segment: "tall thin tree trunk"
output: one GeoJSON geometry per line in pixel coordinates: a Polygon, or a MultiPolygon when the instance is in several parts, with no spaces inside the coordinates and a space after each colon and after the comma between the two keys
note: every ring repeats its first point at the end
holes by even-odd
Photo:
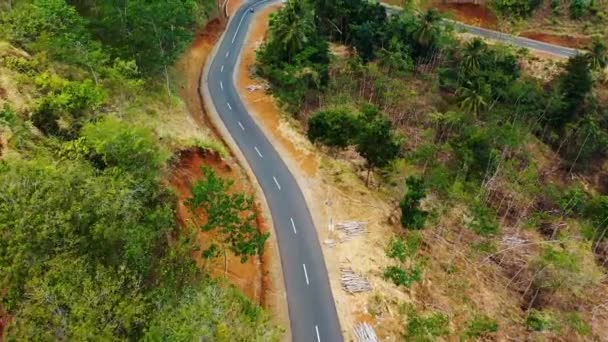
{"type": "Polygon", "coordinates": [[[228,269],[227,260],[227,253],[225,249],[224,254],[224,278],[227,278],[227,267],[228,269]]]}
{"type": "Polygon", "coordinates": [[[570,176],[572,171],[582,152],[582,151],[586,144],[591,133],[591,131],[589,131],[583,143],[579,149],[578,153],[568,173],[569,177],[570,176]]]}

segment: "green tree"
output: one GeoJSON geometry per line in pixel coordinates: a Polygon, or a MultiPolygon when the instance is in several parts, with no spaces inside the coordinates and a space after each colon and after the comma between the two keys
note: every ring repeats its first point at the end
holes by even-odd
{"type": "Polygon", "coordinates": [[[588,58],[582,53],[568,59],[565,69],[559,78],[558,88],[562,99],[562,104],[552,113],[551,122],[556,128],[560,129],[564,128],[567,123],[575,121],[578,115],[584,108],[584,104],[587,97],[592,88],[593,82],[588,58]]]}
{"type": "Polygon", "coordinates": [[[213,258],[223,253],[226,268],[228,250],[241,258],[241,262],[246,262],[250,256],[259,255],[263,253],[265,241],[269,238],[269,233],[261,233],[256,227],[256,219],[257,215],[254,208],[253,198],[241,193],[229,194],[233,182],[221,179],[211,168],[203,167],[204,180],[197,182],[192,189],[192,197],[187,200],[187,204],[192,211],[203,209],[206,218],[204,222],[199,222],[201,231],[214,231],[218,233],[219,238],[213,242],[203,252],[204,258],[213,258]]]}
{"type": "Polygon", "coordinates": [[[275,342],[280,340],[281,331],[271,323],[271,319],[261,308],[253,304],[233,287],[223,285],[216,281],[210,281],[209,283],[189,288],[177,300],[164,303],[155,317],[151,322],[143,340],[148,342],[163,341],[190,341],[199,340],[224,342],[233,341],[243,342],[254,341],[264,341],[275,342]]]}
{"type": "Polygon", "coordinates": [[[114,270],[98,264],[94,267],[83,258],[75,258],[71,254],[56,256],[47,263],[48,270],[42,275],[36,275],[29,279],[26,286],[26,300],[15,313],[14,324],[9,325],[7,340],[111,340],[118,338],[127,338],[136,334],[136,330],[144,323],[147,312],[141,284],[137,276],[124,267],[114,270]],[[93,275],[88,274],[87,270],[93,268],[93,275]]]}
{"type": "Polygon", "coordinates": [[[595,70],[601,70],[605,68],[608,64],[608,48],[603,40],[599,37],[594,37],[592,44],[587,54],[591,68],[595,70]]]}
{"type": "Polygon", "coordinates": [[[288,63],[292,62],[297,54],[304,50],[310,44],[312,39],[316,38],[316,30],[312,13],[305,1],[288,1],[286,5],[279,11],[270,18],[269,29],[268,47],[278,60],[283,60],[288,63]]]}
{"type": "Polygon", "coordinates": [[[511,16],[524,17],[528,16],[541,4],[541,0],[492,0],[491,5],[504,15],[511,16]]]}
{"type": "Polygon", "coordinates": [[[483,64],[484,60],[487,56],[487,45],[482,39],[478,38],[474,38],[473,40],[466,42],[464,48],[462,52],[461,68],[469,72],[479,70],[483,64]]]}
{"type": "Polygon", "coordinates": [[[160,149],[151,131],[142,127],[137,127],[109,118],[105,118],[93,124],[88,124],[83,128],[81,140],[76,142],[84,145],[88,158],[101,168],[107,168],[116,167],[121,170],[140,175],[144,178],[154,177],[166,159],[166,153],[160,149]]]}
{"type": "Polygon", "coordinates": [[[424,226],[429,213],[420,208],[420,201],[426,197],[426,187],[423,180],[420,177],[410,176],[406,180],[407,191],[406,193],[400,202],[400,207],[402,215],[401,218],[401,223],[404,228],[415,229],[422,229],[424,226]]]}
{"type": "Polygon", "coordinates": [[[126,175],[100,174],[86,163],[69,161],[55,162],[46,158],[37,158],[30,161],[11,160],[0,174],[0,287],[8,291],[0,295],[5,309],[14,310],[24,299],[27,281],[45,273],[49,261],[60,255],[85,256],[90,265],[100,264],[115,269],[125,264],[137,277],[149,276],[156,259],[168,247],[164,236],[175,228],[170,195],[156,184],[143,183],[126,175]]]}
{"type": "Polygon", "coordinates": [[[393,131],[391,122],[373,106],[367,106],[362,110],[361,121],[361,131],[357,138],[356,145],[357,152],[366,160],[368,171],[366,184],[369,184],[369,177],[371,172],[374,168],[387,166],[399,156],[401,143],[396,135],[393,131]]]}
{"type": "Polygon", "coordinates": [[[82,18],[72,6],[66,4],[65,0],[34,0],[32,1],[18,1],[16,6],[10,11],[0,17],[0,25],[13,43],[30,51],[44,51],[54,58],[81,66],[92,72],[94,79],[98,68],[107,62],[108,54],[104,52],[100,44],[93,40],[86,27],[88,22],[82,18]]]}
{"type": "Polygon", "coordinates": [[[99,86],[88,80],[80,81],[70,81],[46,72],[36,76],[35,82],[39,92],[44,95],[37,99],[33,113],[31,115],[31,119],[35,126],[47,134],[58,136],[64,138],[75,138],[82,126],[96,115],[106,98],[106,92],[99,86]]]}
{"type": "Polygon", "coordinates": [[[429,48],[435,44],[440,34],[440,22],[442,18],[438,10],[434,9],[430,9],[420,16],[418,22],[418,26],[414,33],[414,37],[419,45],[425,48],[429,48]]]}
{"type": "Polygon", "coordinates": [[[467,82],[456,90],[456,95],[459,100],[461,109],[473,114],[478,115],[488,107],[488,100],[490,100],[491,94],[491,86],[480,80],[473,82],[467,82]]]}
{"type": "Polygon", "coordinates": [[[209,2],[200,2],[193,0],[160,0],[156,1],[136,0],[118,2],[107,0],[91,2],[82,1],[72,1],[77,5],[80,12],[88,17],[90,21],[89,27],[95,37],[105,45],[111,47],[113,56],[128,60],[135,60],[140,70],[147,75],[152,75],[167,71],[166,67],[172,64],[187,46],[192,38],[192,29],[197,22],[198,18],[207,14],[211,9],[209,2]]]}
{"type": "Polygon", "coordinates": [[[320,142],[328,146],[342,149],[348,146],[354,142],[358,133],[358,121],[355,115],[351,113],[345,108],[337,108],[339,109],[321,111],[316,113],[309,119],[308,136],[313,143],[320,142]]]}

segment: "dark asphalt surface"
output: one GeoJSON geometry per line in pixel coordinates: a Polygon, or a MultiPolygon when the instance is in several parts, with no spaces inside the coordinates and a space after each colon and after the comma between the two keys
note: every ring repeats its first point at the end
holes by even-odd
{"type": "Polygon", "coordinates": [[[272,145],[248,113],[239,96],[233,80],[235,67],[254,13],[248,11],[252,6],[257,11],[267,5],[278,2],[254,0],[247,2],[234,14],[211,64],[207,78],[207,85],[215,107],[223,122],[247,160],[263,191],[270,209],[278,242],[287,295],[290,322],[293,341],[343,341],[342,334],[328,278],[327,271],[314,224],[302,193],[296,181],[272,145]]]}
{"type": "MultiPolygon", "coordinates": [[[[453,24],[456,29],[460,29],[464,31],[484,38],[501,42],[519,47],[531,49],[561,57],[570,57],[574,56],[579,52],[575,49],[569,48],[521,37],[515,36],[508,34],[462,23],[450,20],[446,20],[444,21],[453,24]]],[[[392,6],[384,5],[384,6],[389,14],[397,14],[402,10],[392,6]]]]}
{"type": "MultiPolygon", "coordinates": [[[[223,122],[247,160],[263,191],[270,208],[278,242],[287,295],[293,341],[323,341],[338,342],[343,340],[332,293],[329,284],[327,271],[317,235],[310,213],[298,184],[272,145],[248,113],[239,96],[233,80],[235,67],[254,13],[249,12],[250,7],[256,10],[279,1],[249,0],[234,15],[227,29],[209,69],[206,82],[215,107],[223,122]]],[[[500,41],[565,57],[576,55],[576,50],[509,35],[498,32],[453,22],[456,26],[483,37],[500,41]]],[[[394,8],[388,11],[394,13],[394,8]]]]}

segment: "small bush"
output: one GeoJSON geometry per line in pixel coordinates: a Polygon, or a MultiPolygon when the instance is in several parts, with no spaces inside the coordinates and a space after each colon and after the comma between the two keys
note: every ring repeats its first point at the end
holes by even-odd
{"type": "Polygon", "coordinates": [[[479,201],[475,201],[470,209],[472,218],[468,225],[469,228],[478,234],[482,235],[487,236],[495,235],[499,230],[499,226],[497,221],[495,215],[494,211],[483,203],[479,201]]]}
{"type": "Polygon", "coordinates": [[[429,213],[421,209],[420,208],[420,203],[423,198],[426,197],[426,187],[423,180],[420,178],[411,176],[406,179],[407,192],[400,203],[401,213],[402,211],[401,223],[404,228],[415,229],[423,229],[429,213]]]}
{"type": "Polygon", "coordinates": [[[575,19],[581,18],[583,16],[588,13],[590,8],[591,2],[590,0],[571,0],[570,3],[570,16],[575,19]]]}
{"type": "Polygon", "coordinates": [[[567,190],[566,192],[559,201],[560,208],[565,215],[576,215],[581,214],[584,210],[586,205],[587,199],[587,195],[582,188],[577,187],[567,190]]]}
{"type": "Polygon", "coordinates": [[[1,109],[0,110],[0,125],[6,125],[11,128],[15,127],[17,123],[17,115],[8,104],[4,104],[3,108],[1,109]]]}
{"type": "Polygon", "coordinates": [[[556,330],[560,327],[558,323],[551,312],[545,311],[532,310],[526,319],[525,323],[529,330],[534,331],[549,331],[556,330]]]}
{"type": "Polygon", "coordinates": [[[412,310],[409,311],[406,329],[406,340],[411,341],[435,341],[439,337],[444,336],[450,333],[449,325],[449,318],[444,314],[440,312],[436,312],[423,316],[412,310]]]}
{"type": "Polygon", "coordinates": [[[421,238],[419,234],[412,233],[408,235],[408,236],[405,240],[400,238],[392,238],[387,249],[386,255],[390,258],[396,259],[401,262],[405,262],[407,258],[414,256],[417,252],[419,248],[421,242],[421,238]]]}
{"type": "Polygon", "coordinates": [[[121,170],[143,176],[152,176],[157,174],[157,170],[162,166],[166,158],[165,152],[161,150],[157,144],[153,133],[149,130],[141,127],[137,127],[112,119],[107,118],[94,124],[89,124],[84,127],[82,131],[84,142],[90,152],[89,158],[100,168],[108,168],[115,167],[121,170]]]}
{"type": "Polygon", "coordinates": [[[390,266],[385,269],[383,276],[386,280],[391,280],[395,285],[409,287],[415,282],[421,281],[421,271],[420,266],[416,265],[411,268],[407,270],[396,266],[390,266]]]}
{"type": "Polygon", "coordinates": [[[485,315],[478,315],[469,323],[467,329],[465,333],[466,337],[475,339],[483,337],[489,334],[497,331],[498,327],[497,321],[485,315]]]}
{"type": "Polygon", "coordinates": [[[565,320],[569,327],[573,330],[578,334],[582,336],[586,336],[591,334],[591,329],[585,321],[582,316],[579,312],[572,312],[567,314],[566,315],[565,320]]]}

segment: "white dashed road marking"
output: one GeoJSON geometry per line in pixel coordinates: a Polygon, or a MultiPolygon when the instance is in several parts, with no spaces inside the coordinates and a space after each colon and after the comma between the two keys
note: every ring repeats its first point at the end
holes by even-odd
{"type": "Polygon", "coordinates": [[[230,51],[228,51],[227,53],[226,51],[225,57],[228,58],[230,54],[230,51]]]}
{"type": "Polygon", "coordinates": [[[230,110],[232,110],[232,108],[230,104],[228,102],[227,105],[230,110]]]}
{"type": "Polygon", "coordinates": [[[241,122],[239,120],[238,124],[243,131],[245,130],[245,129],[241,122]]]}
{"type": "Polygon", "coordinates": [[[273,176],[273,179],[278,189],[281,190],[281,187],[279,183],[276,178],[276,177],[273,176]]]}
{"type": "Polygon", "coordinates": [[[318,327],[319,326],[315,325],[316,334],[317,338],[317,342],[320,342],[321,341],[319,332],[318,327]]]}
{"type": "Polygon", "coordinates": [[[304,264],[302,264],[303,266],[304,273],[307,285],[311,284],[309,282],[309,280],[307,272],[306,265],[304,264]]]}
{"type": "Polygon", "coordinates": [[[263,155],[262,155],[257,147],[258,146],[254,146],[255,151],[256,151],[260,158],[263,158],[263,155]]]}
{"type": "Polygon", "coordinates": [[[223,83],[221,80],[220,83],[220,87],[223,91],[224,87],[223,88],[223,83]]]}
{"type": "Polygon", "coordinates": [[[297,234],[297,232],[293,218],[290,218],[294,234],[297,234]]]}
{"type": "Polygon", "coordinates": [[[224,70],[224,65],[222,65],[220,71],[223,72],[224,70]]]}

